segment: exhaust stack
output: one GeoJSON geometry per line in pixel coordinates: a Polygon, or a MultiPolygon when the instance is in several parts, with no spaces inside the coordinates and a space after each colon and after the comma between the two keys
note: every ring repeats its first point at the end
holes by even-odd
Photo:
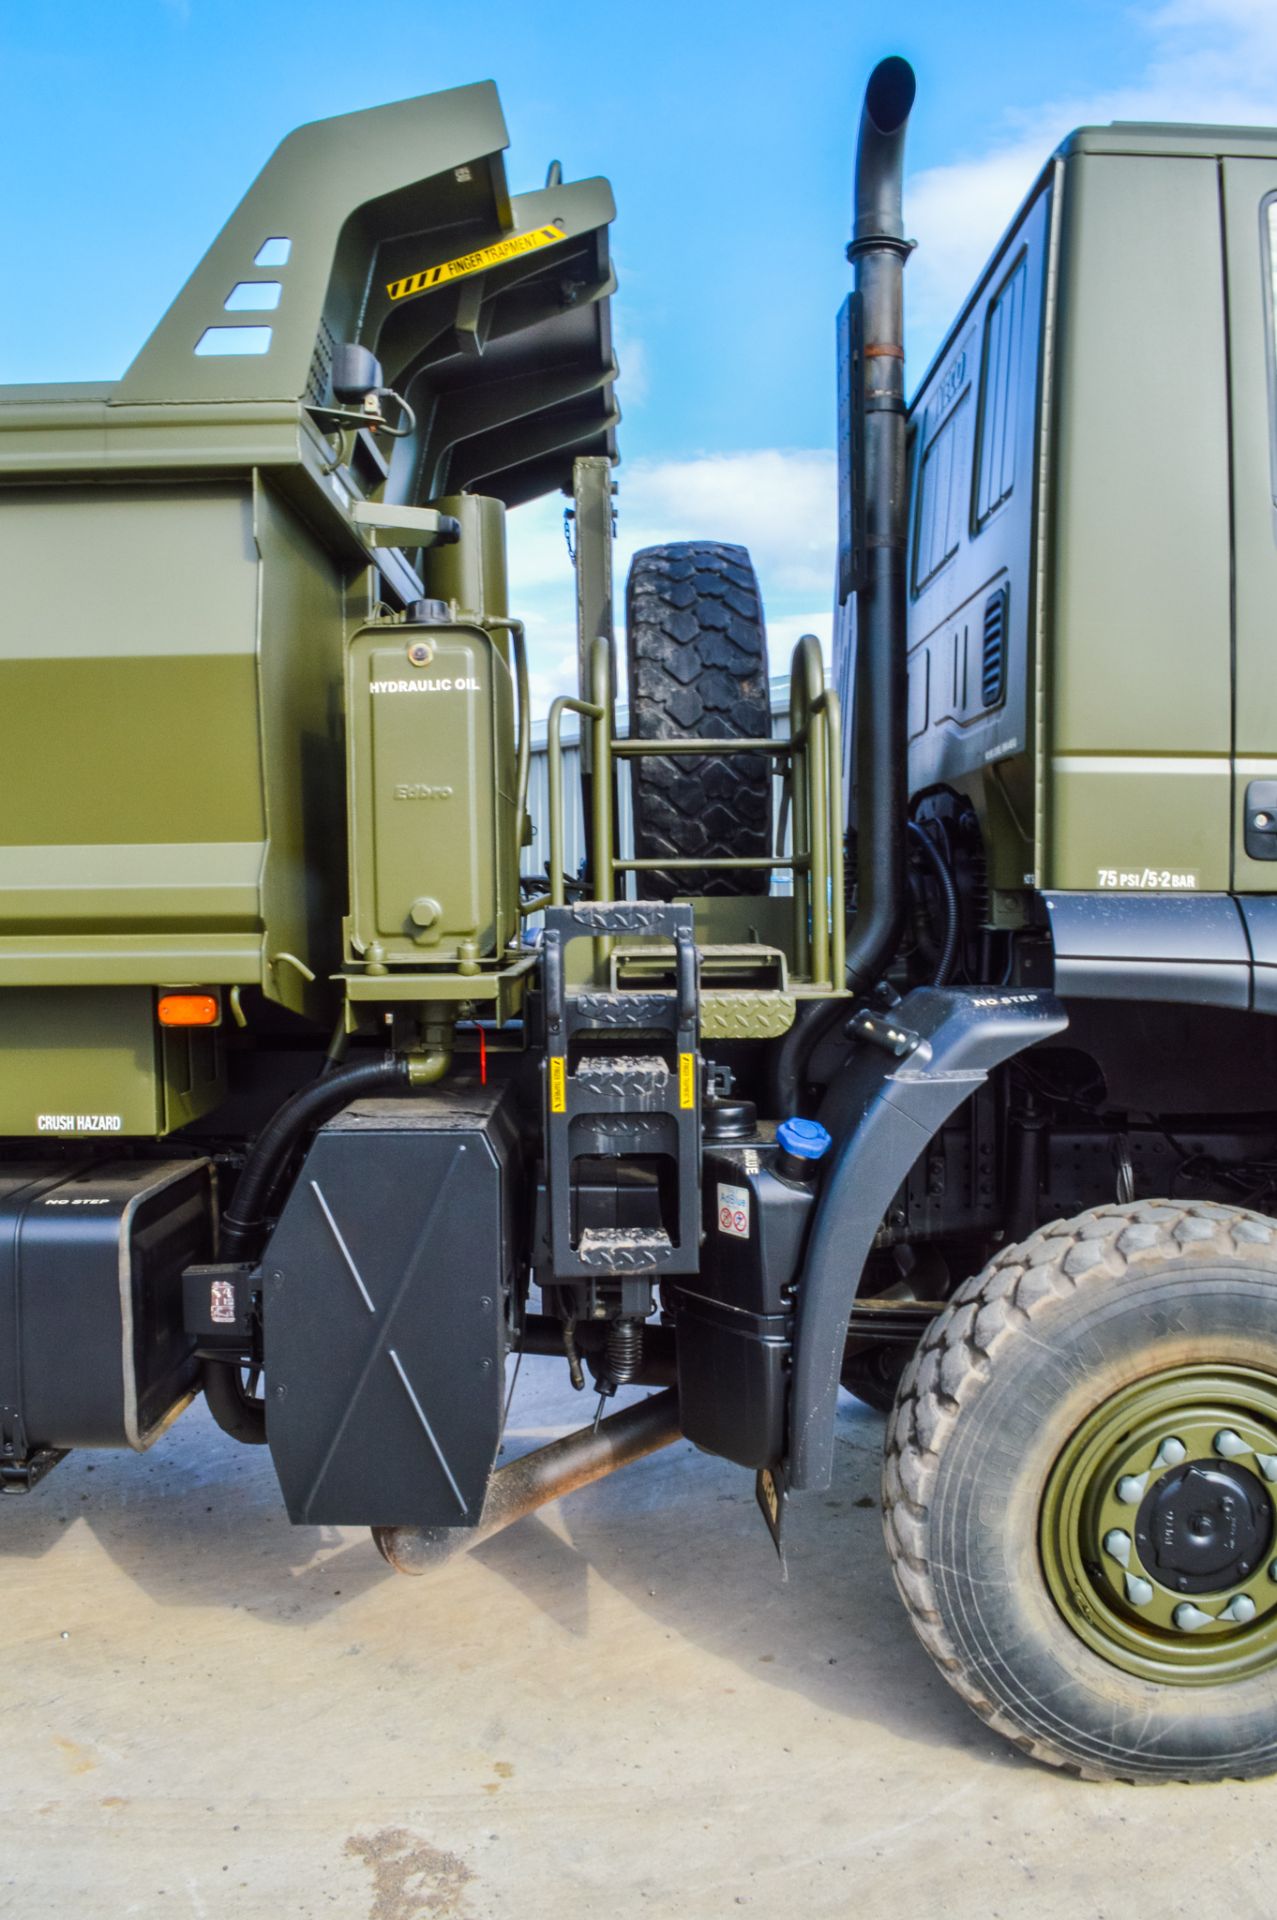
{"type": "MultiPolygon", "coordinates": [[[[860,996],[875,987],[900,940],[906,909],[906,573],[907,515],[903,324],[903,269],[912,245],[903,235],[902,181],[905,133],[916,90],[914,71],[904,59],[889,56],[873,70],[866,90],[856,157],[853,236],[846,253],[854,268],[854,289],[839,315],[840,410],[838,636],[852,596],[856,604],[853,696],[853,766],[858,844],[857,909],[846,944],[846,986],[860,996]]],[[[813,1054],[845,1013],[844,1002],[796,1020],[777,1049],[771,1088],[780,1114],[799,1110],[813,1054]]]]}
{"type": "Polygon", "coordinates": [[[855,776],[859,861],[858,907],[847,950],[848,986],[861,993],[874,986],[900,939],[906,903],[906,673],[905,668],[907,503],[903,319],[903,268],[913,245],[904,237],[902,187],[905,134],[917,87],[913,70],[903,58],[889,57],[878,64],[867,82],[856,160],[854,230],[847,254],[854,267],[854,291],[847,312],[850,416],[840,481],[850,513],[849,539],[844,537],[839,598],[856,593],[856,635],[854,710],[855,776]]]}

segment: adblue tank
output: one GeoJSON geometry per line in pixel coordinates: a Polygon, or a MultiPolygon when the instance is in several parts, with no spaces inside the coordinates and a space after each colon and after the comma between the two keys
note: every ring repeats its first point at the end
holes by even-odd
{"type": "Polygon", "coordinates": [[[751,1468],[774,1464],[783,1450],[786,1400],[796,1289],[816,1195],[816,1174],[831,1137],[817,1122],[787,1120],[773,1138],[706,1138],[703,1159],[703,1236],[700,1273],[681,1284],[676,1292],[678,1369],[685,1434],[695,1444],[751,1468]]]}

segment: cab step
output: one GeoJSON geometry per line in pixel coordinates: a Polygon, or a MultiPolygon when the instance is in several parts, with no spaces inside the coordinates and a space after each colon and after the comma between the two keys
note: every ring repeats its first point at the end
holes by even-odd
{"type": "Polygon", "coordinates": [[[608,1273],[695,1272],[699,1261],[701,1080],[698,1025],[698,959],[690,904],[638,903],[586,903],[547,911],[543,955],[546,1055],[543,1067],[547,1154],[547,1185],[552,1263],[556,1279],[597,1278],[608,1273]],[[600,1158],[667,1163],[665,1222],[661,1228],[583,1227],[574,1240],[574,1168],[579,1161],[600,1158]],[[663,983],[568,987],[565,954],[573,940],[642,939],[659,944],[665,955],[663,983]]]}

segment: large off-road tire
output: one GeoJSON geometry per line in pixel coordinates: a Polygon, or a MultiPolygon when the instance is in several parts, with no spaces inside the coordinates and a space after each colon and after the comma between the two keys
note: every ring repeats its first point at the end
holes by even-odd
{"type": "Polygon", "coordinates": [[[1158,1201],[1106,1207],[1046,1227],[965,1283],[925,1337],[905,1378],[887,1433],[883,1516],[896,1579],[918,1635],[950,1683],[986,1722],[1036,1758],[1098,1778],[1205,1780],[1258,1775],[1277,1770],[1277,1222],[1236,1208],[1158,1201]]]}
{"type": "MultiPolygon", "coordinates": [[[[771,731],[766,640],[757,582],[746,548],[716,543],[686,542],[643,549],[634,556],[627,585],[630,735],[637,738],[766,737],[771,731]]],[[[771,761],[763,754],[718,757],[637,758],[630,761],[636,857],[767,857],[771,852],[771,761]]],[[[639,898],[668,899],[684,894],[760,894],[769,891],[770,874],[762,868],[732,873],[693,870],[653,871],[637,874],[639,898]]]]}

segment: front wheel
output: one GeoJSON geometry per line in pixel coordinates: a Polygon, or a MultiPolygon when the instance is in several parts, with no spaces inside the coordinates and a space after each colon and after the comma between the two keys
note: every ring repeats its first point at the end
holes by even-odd
{"type": "Polygon", "coordinates": [[[1239,1209],[1165,1201],[1104,1208],[1046,1227],[965,1284],[926,1336],[904,1381],[887,1436],[883,1516],[896,1580],[919,1636],[951,1684],[988,1723],[1035,1757],[1097,1778],[1207,1780],[1277,1771],[1277,1223],[1239,1209]]]}

